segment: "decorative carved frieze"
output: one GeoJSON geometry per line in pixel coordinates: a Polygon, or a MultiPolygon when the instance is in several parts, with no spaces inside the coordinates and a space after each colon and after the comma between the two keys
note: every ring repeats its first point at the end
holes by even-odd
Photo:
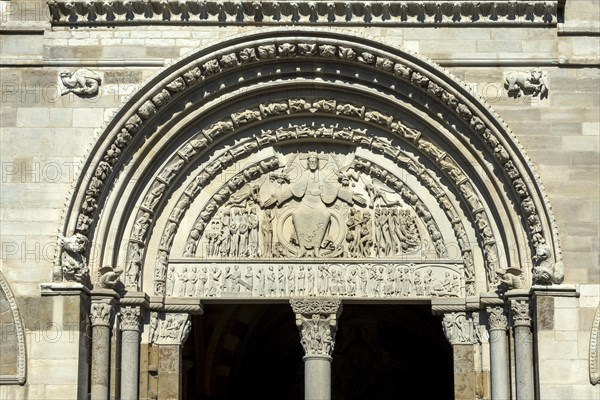
{"type": "Polygon", "coordinates": [[[478,312],[453,312],[444,314],[443,321],[443,329],[447,339],[452,345],[463,344],[468,344],[485,343],[489,341],[489,335],[485,326],[479,324],[478,312]]]}
{"type": "Polygon", "coordinates": [[[490,331],[495,330],[506,330],[508,327],[508,317],[505,308],[502,306],[496,306],[487,308],[489,329],[490,331]]]}
{"type": "Polygon", "coordinates": [[[301,343],[305,351],[305,357],[317,356],[324,357],[330,357],[334,347],[336,330],[337,330],[337,320],[341,314],[342,310],[342,305],[340,300],[326,299],[295,299],[290,301],[293,310],[296,314],[296,324],[300,331],[301,343]]]}
{"type": "Polygon", "coordinates": [[[120,326],[121,330],[139,331],[141,322],[141,308],[138,306],[121,306],[119,311],[120,317],[120,326]]]}
{"type": "Polygon", "coordinates": [[[458,24],[479,25],[496,24],[509,25],[556,25],[558,0],[519,2],[504,0],[485,2],[471,0],[426,2],[420,1],[387,2],[381,1],[300,1],[294,2],[269,0],[258,2],[247,0],[232,2],[206,1],[197,0],[182,2],[170,1],[160,2],[122,1],[100,1],[91,3],[80,0],[70,2],[49,0],[48,4],[53,24],[84,25],[98,25],[126,23],[142,23],[146,21],[154,23],[187,25],[196,24],[217,23],[221,25],[245,23],[267,25],[300,24],[351,25],[361,24],[372,25],[407,26],[414,25],[454,25],[458,24]]]}
{"type": "Polygon", "coordinates": [[[61,96],[71,93],[81,97],[92,97],[97,95],[102,80],[100,75],[88,69],[82,68],[73,71],[61,71],[59,74],[62,86],[61,96]]]}
{"type": "Polygon", "coordinates": [[[172,264],[168,268],[164,294],[174,297],[216,298],[284,298],[330,296],[382,298],[417,297],[465,297],[463,270],[461,265],[444,264],[384,263],[339,263],[242,263],[223,264],[219,263],[187,264],[182,265],[172,264]]]}

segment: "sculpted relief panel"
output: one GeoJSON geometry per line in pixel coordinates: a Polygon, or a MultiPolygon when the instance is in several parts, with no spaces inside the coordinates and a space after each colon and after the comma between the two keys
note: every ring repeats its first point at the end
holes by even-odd
{"type": "MultiPolygon", "coordinates": [[[[418,253],[424,240],[431,241],[429,247],[434,248],[434,244],[429,235],[435,236],[438,256],[444,257],[445,249],[438,227],[430,217],[426,222],[420,221],[419,216],[399,195],[382,182],[356,169],[354,156],[311,151],[280,155],[282,167],[253,182],[231,196],[206,225],[196,254],[191,253],[192,245],[186,248],[185,257],[223,258],[250,257],[274,258],[291,257],[305,258],[340,257],[354,258],[375,257],[391,257],[418,253]],[[421,232],[427,232],[427,238],[421,236],[421,232]]],[[[421,214],[431,216],[422,204],[421,214]]],[[[406,194],[411,191],[405,187],[406,194]]]]}
{"type": "Polygon", "coordinates": [[[377,263],[281,263],[274,262],[252,263],[204,263],[200,264],[178,263],[170,264],[167,274],[166,295],[176,297],[217,298],[280,298],[326,296],[384,298],[464,297],[465,291],[463,264],[439,264],[389,263],[384,261],[377,263]]]}

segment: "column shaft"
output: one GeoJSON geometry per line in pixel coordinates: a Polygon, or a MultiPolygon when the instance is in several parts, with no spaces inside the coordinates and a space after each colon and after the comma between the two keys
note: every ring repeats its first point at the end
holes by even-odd
{"type": "Polygon", "coordinates": [[[110,326],[97,325],[92,327],[92,351],[91,374],[91,400],[107,400],[109,397],[109,373],[110,351],[110,326]]]}
{"type": "Polygon", "coordinates": [[[138,397],[139,361],[140,335],[138,331],[134,330],[122,330],[121,365],[121,400],[136,400],[138,397]]]}
{"type": "Polygon", "coordinates": [[[304,357],[305,367],[305,400],[331,400],[331,357],[326,356],[322,357],[314,356],[309,357],[304,357]]]}
{"type": "Polygon", "coordinates": [[[532,344],[531,321],[528,299],[515,299],[511,301],[511,308],[513,323],[515,357],[516,395],[517,400],[531,400],[535,398],[533,364],[533,349],[532,344]]]}
{"type": "Polygon", "coordinates": [[[507,335],[508,319],[503,306],[497,306],[487,308],[490,335],[489,344],[490,348],[491,378],[491,390],[492,400],[510,400],[509,362],[508,345],[507,335]]]}

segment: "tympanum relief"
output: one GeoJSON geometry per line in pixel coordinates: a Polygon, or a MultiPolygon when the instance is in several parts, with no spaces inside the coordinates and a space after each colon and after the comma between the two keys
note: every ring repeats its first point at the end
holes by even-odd
{"type": "MultiPolygon", "coordinates": [[[[438,227],[423,203],[414,208],[404,199],[415,195],[407,188],[398,193],[378,179],[367,174],[364,163],[353,155],[307,151],[279,154],[281,167],[231,195],[206,225],[194,255],[192,246],[187,247],[184,256],[194,256],[206,258],[290,258],[340,258],[397,257],[409,254],[421,256],[423,248],[431,249],[440,257],[445,257],[446,250],[438,227]]],[[[217,201],[220,193],[217,189],[217,201]]]]}

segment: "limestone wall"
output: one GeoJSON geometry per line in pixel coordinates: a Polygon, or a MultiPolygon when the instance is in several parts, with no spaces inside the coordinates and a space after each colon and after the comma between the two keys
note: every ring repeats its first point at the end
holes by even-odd
{"type": "MultiPolygon", "coordinates": [[[[60,399],[76,397],[76,385],[87,360],[80,360],[79,352],[86,339],[86,328],[80,324],[81,306],[80,298],[40,297],[39,283],[50,282],[56,247],[56,235],[69,191],[94,137],[125,99],[171,60],[228,37],[264,28],[245,26],[127,26],[84,28],[52,27],[46,2],[1,1],[1,75],[0,216],[1,268],[18,301],[27,334],[28,380],[25,386],[0,386],[0,398],[60,399]],[[81,66],[100,73],[103,79],[99,96],[87,99],[60,93],[59,72],[81,66]]],[[[544,299],[547,315],[554,322],[539,325],[538,344],[540,390],[541,398],[586,399],[597,395],[588,379],[589,334],[600,297],[600,193],[600,136],[599,11],[595,0],[567,0],[563,23],[549,27],[480,27],[414,28],[365,26],[321,28],[352,32],[419,53],[441,64],[479,93],[509,125],[536,167],[552,205],[562,240],[566,285],[576,285],[582,297],[544,299]],[[503,86],[505,72],[525,71],[538,66],[547,72],[550,87],[548,99],[509,98],[503,86]]]]}

